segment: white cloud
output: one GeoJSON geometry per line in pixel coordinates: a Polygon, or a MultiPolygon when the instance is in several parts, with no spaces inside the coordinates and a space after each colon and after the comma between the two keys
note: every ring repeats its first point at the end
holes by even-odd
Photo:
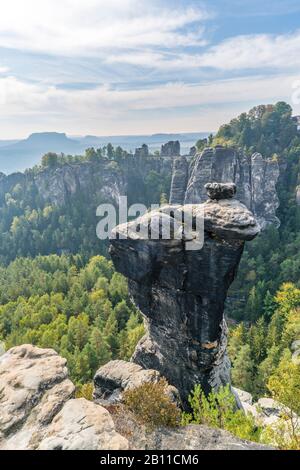
{"type": "Polygon", "coordinates": [[[243,103],[252,101],[265,102],[284,98],[289,99],[293,92],[293,83],[297,77],[293,76],[276,76],[274,77],[250,77],[191,85],[175,82],[149,88],[129,90],[117,90],[110,87],[101,85],[93,89],[85,90],[68,90],[58,89],[52,86],[35,85],[23,82],[13,77],[0,78],[0,106],[4,108],[6,115],[26,114],[31,115],[42,113],[49,115],[64,115],[67,123],[68,117],[75,113],[81,116],[83,122],[86,116],[95,117],[105,114],[107,116],[125,116],[129,112],[136,112],[175,108],[184,108],[188,106],[203,106],[222,105],[230,103],[243,103]]]}
{"type": "Polygon", "coordinates": [[[244,35],[231,38],[213,47],[199,58],[203,66],[218,68],[225,70],[262,68],[269,67],[274,67],[278,68],[287,67],[299,67],[300,63],[300,31],[287,35],[268,35],[264,34],[256,35],[244,35]]]}
{"type": "Polygon", "coordinates": [[[0,74],[4,74],[8,72],[9,72],[9,68],[5,66],[0,66],[0,74]]]}
{"type": "Polygon", "coordinates": [[[0,46],[10,48],[60,55],[79,56],[86,55],[91,56],[100,54],[102,50],[137,48],[151,46],[160,46],[172,48],[179,46],[189,46],[201,43],[202,37],[201,27],[193,33],[185,34],[180,30],[185,26],[201,22],[208,16],[204,10],[192,8],[176,9],[163,6],[163,2],[148,2],[144,0],[61,0],[56,2],[52,0],[11,0],[1,5],[0,28],[0,46]]]}
{"type": "Polygon", "coordinates": [[[280,69],[287,68],[296,70],[300,65],[300,30],[293,34],[276,36],[264,34],[256,35],[243,35],[230,38],[214,46],[208,48],[206,52],[190,54],[178,52],[178,54],[162,52],[162,51],[154,53],[150,51],[113,54],[105,59],[110,63],[125,63],[162,70],[199,69],[208,67],[224,71],[255,69],[264,69],[269,68],[280,69]]]}

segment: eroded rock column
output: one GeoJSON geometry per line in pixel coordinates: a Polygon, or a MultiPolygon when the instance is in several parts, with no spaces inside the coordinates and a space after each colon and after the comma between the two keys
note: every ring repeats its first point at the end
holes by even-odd
{"type": "Polygon", "coordinates": [[[206,184],[209,197],[207,202],[192,206],[163,206],[160,213],[153,211],[135,221],[118,226],[115,231],[118,238],[111,240],[111,255],[116,268],[128,278],[131,295],[144,316],[147,332],[146,336],[139,343],[133,356],[132,361],[148,369],[156,369],[167,378],[168,382],[178,389],[184,404],[195,384],[200,383],[206,392],[230,382],[230,364],[226,353],[227,339],[227,329],[223,313],[227,291],[235,276],[243,250],[245,241],[253,239],[259,233],[259,227],[252,213],[242,204],[233,198],[236,191],[235,184],[206,184]],[[199,235],[195,227],[180,240],[171,235],[169,239],[144,239],[141,234],[151,231],[152,222],[161,215],[160,231],[167,222],[174,228],[173,210],[191,211],[195,220],[197,213],[204,213],[204,246],[196,251],[187,249],[187,243],[199,235]],[[119,234],[125,235],[129,230],[129,239],[118,239],[119,234]],[[134,225],[139,227],[138,234],[131,231],[134,225]]]}

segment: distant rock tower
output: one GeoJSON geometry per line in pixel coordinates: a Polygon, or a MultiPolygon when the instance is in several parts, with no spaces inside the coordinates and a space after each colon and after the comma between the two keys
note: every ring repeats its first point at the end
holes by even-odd
{"type": "Polygon", "coordinates": [[[161,148],[161,156],[170,157],[180,156],[180,143],[177,139],[177,141],[170,141],[167,143],[162,145],[161,148]]]}

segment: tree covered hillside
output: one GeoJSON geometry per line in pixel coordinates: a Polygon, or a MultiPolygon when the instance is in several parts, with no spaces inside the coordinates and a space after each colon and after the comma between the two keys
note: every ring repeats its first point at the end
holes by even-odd
{"type": "Polygon", "coordinates": [[[71,377],[78,385],[90,381],[98,367],[113,358],[129,359],[137,342],[144,333],[140,315],[129,300],[126,279],[114,270],[112,262],[100,256],[92,257],[86,265],[81,256],[39,256],[34,259],[18,258],[7,267],[0,267],[0,338],[6,349],[18,345],[30,343],[45,348],[53,348],[67,359],[71,377]]]}
{"type": "MultiPolygon", "coordinates": [[[[292,117],[292,109],[288,104],[280,102],[275,105],[258,106],[234,119],[228,124],[222,126],[211,142],[212,146],[218,144],[241,147],[249,156],[254,152],[260,152],[265,157],[278,159],[280,169],[280,175],[277,187],[280,204],[277,214],[281,223],[279,230],[272,226],[253,241],[247,245],[240,264],[237,278],[231,290],[231,297],[228,309],[228,315],[233,319],[254,322],[263,315],[268,322],[274,310],[272,298],[283,282],[292,282],[300,287],[300,207],[296,199],[297,189],[300,184],[300,134],[297,130],[297,124],[292,117]]],[[[199,146],[204,146],[202,140],[199,146]]]]}

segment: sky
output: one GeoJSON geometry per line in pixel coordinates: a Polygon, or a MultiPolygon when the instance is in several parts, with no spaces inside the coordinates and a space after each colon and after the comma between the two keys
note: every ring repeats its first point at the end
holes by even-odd
{"type": "Polygon", "coordinates": [[[186,132],[215,131],[222,124],[255,105],[283,100],[292,104],[295,113],[300,113],[300,99],[295,99],[300,88],[300,0],[47,0],[10,0],[1,2],[0,31],[0,139],[23,138],[33,132],[52,131],[65,132],[69,135],[92,135],[148,134],[164,132],[186,132]]]}

